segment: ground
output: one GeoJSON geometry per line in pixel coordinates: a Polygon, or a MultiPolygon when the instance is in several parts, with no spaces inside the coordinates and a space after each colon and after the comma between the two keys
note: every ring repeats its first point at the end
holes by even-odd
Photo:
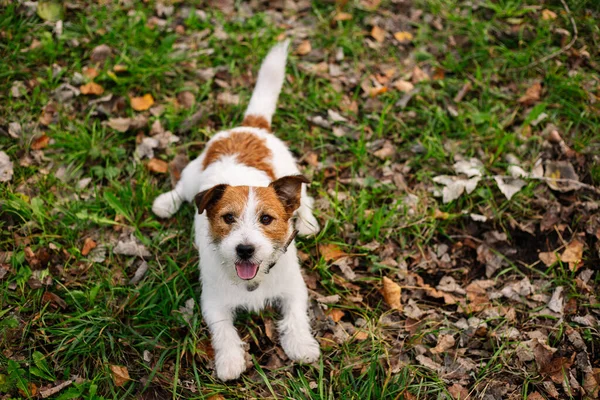
{"type": "Polygon", "coordinates": [[[0,396],[5,399],[37,397],[101,399],[230,398],[558,399],[597,398],[600,380],[599,293],[600,287],[600,194],[599,9],[595,1],[486,1],[400,0],[200,2],[115,1],[40,3],[4,1],[0,22],[0,264],[0,396]],[[211,134],[240,123],[262,58],[273,44],[289,36],[292,42],[286,80],[273,123],[275,134],[289,143],[311,185],[322,233],[297,241],[311,301],[311,319],[324,356],[314,365],[296,365],[285,358],[276,335],[277,309],[239,316],[236,326],[249,347],[249,368],[240,380],[224,384],[215,378],[208,332],[199,313],[198,257],[191,238],[192,205],[185,205],[174,217],[163,221],[150,212],[153,198],[171,188],[186,160],[199,154],[211,134]]]}

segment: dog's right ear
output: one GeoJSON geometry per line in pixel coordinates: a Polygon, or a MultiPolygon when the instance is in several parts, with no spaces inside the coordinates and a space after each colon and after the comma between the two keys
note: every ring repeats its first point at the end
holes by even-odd
{"type": "Polygon", "coordinates": [[[206,210],[215,205],[222,197],[228,185],[226,184],[221,184],[213,187],[209,189],[199,193],[195,196],[194,200],[198,210],[198,213],[201,214],[206,210]]]}

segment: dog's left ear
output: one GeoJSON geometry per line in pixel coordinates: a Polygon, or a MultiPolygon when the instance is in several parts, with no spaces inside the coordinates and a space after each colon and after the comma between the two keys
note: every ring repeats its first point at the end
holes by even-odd
{"type": "Polygon", "coordinates": [[[209,189],[199,193],[195,196],[194,200],[198,210],[198,213],[201,214],[206,210],[217,203],[222,197],[228,185],[226,184],[221,184],[213,187],[209,189]]]}
{"type": "Polygon", "coordinates": [[[303,183],[307,184],[311,182],[302,175],[290,175],[278,179],[270,183],[269,187],[272,187],[288,213],[291,214],[300,206],[301,190],[303,183]]]}

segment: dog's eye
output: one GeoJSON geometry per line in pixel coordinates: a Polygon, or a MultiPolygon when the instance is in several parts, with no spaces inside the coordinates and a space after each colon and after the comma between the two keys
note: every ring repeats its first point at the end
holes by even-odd
{"type": "Polygon", "coordinates": [[[222,216],[222,217],[225,223],[229,225],[235,222],[235,217],[233,216],[234,215],[229,213],[222,216]]]}
{"type": "Polygon", "coordinates": [[[269,215],[265,214],[260,217],[260,222],[264,225],[268,225],[272,222],[274,218],[269,215]]]}

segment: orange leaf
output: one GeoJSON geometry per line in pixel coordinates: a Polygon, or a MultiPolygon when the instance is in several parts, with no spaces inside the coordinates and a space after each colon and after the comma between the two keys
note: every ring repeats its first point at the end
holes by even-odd
{"type": "Polygon", "coordinates": [[[553,20],[557,18],[557,14],[556,13],[552,11],[547,9],[543,9],[542,12],[542,19],[545,20],[553,20]]]}
{"type": "Polygon", "coordinates": [[[83,75],[90,79],[93,79],[98,76],[99,73],[98,72],[94,67],[85,67],[82,69],[83,75]]]}
{"type": "Polygon", "coordinates": [[[149,170],[156,173],[160,173],[162,174],[167,172],[168,170],[168,163],[164,161],[159,159],[154,158],[150,160],[146,166],[149,170]]]}
{"type": "Polygon", "coordinates": [[[385,40],[386,32],[386,31],[382,29],[375,25],[372,29],[370,34],[377,42],[381,43],[385,40]]]}
{"type": "Polygon", "coordinates": [[[145,94],[144,96],[140,97],[131,97],[130,100],[131,106],[134,110],[139,111],[143,111],[147,110],[154,104],[154,100],[151,94],[145,94]]]}
{"type": "Polygon", "coordinates": [[[332,309],[328,312],[328,316],[336,323],[340,321],[345,314],[345,312],[339,309],[332,309]]]}
{"type": "Polygon", "coordinates": [[[353,18],[352,14],[344,12],[338,12],[334,17],[334,21],[345,21],[350,20],[353,18]]]}
{"type": "Polygon", "coordinates": [[[94,82],[90,82],[86,84],[79,87],[82,94],[87,95],[87,94],[100,95],[104,93],[104,88],[100,85],[94,82]]]}
{"type": "Polygon", "coordinates": [[[311,52],[312,48],[311,44],[309,40],[304,40],[304,41],[300,43],[296,50],[296,54],[303,56],[311,52]]]}
{"type": "Polygon", "coordinates": [[[43,135],[35,139],[31,145],[31,149],[34,150],[40,150],[48,146],[50,138],[47,135],[43,134],[43,135]]]}
{"type": "Polygon", "coordinates": [[[542,88],[541,84],[538,82],[531,86],[527,89],[525,94],[518,99],[518,102],[525,105],[530,105],[538,101],[540,98],[542,88]]]}
{"type": "Polygon", "coordinates": [[[319,252],[323,258],[327,261],[334,261],[342,257],[347,256],[347,253],[341,250],[337,245],[333,244],[327,244],[323,245],[319,245],[319,252]]]}
{"type": "Polygon", "coordinates": [[[401,296],[401,287],[390,279],[384,276],[383,279],[383,289],[382,291],[385,301],[390,307],[399,311],[402,311],[401,296]]]}
{"type": "Polygon", "coordinates": [[[112,373],[112,376],[116,386],[119,387],[123,386],[124,384],[130,380],[130,376],[129,375],[128,370],[125,366],[110,365],[109,367],[112,373]]]}
{"type": "Polygon", "coordinates": [[[371,97],[375,97],[383,93],[386,93],[387,91],[387,87],[385,86],[380,86],[382,87],[372,88],[369,91],[369,96],[371,97]]]}
{"type": "Polygon", "coordinates": [[[84,241],[83,247],[81,253],[83,256],[87,256],[90,252],[93,249],[97,247],[97,246],[96,242],[92,239],[88,237],[84,241]]]}

